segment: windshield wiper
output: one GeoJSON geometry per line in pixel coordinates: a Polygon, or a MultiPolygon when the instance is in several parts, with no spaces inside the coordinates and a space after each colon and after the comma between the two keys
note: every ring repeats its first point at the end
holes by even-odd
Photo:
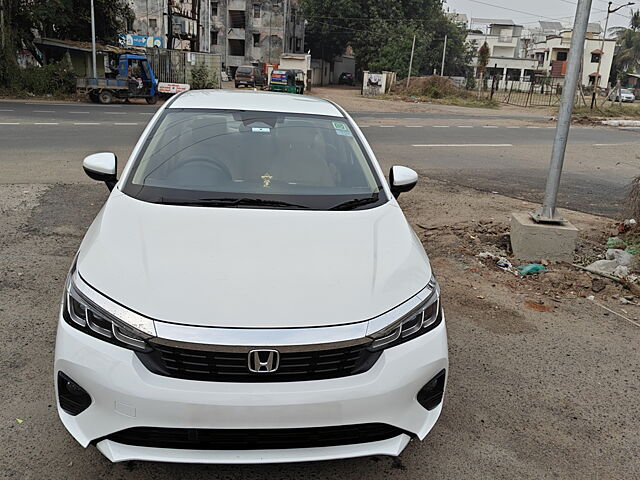
{"type": "Polygon", "coordinates": [[[225,207],[246,206],[253,206],[276,207],[289,208],[308,209],[309,207],[288,202],[275,200],[268,200],[256,198],[244,197],[242,198],[213,198],[191,199],[167,199],[163,198],[160,203],[172,205],[195,206],[225,207]]]}
{"type": "Polygon", "coordinates": [[[370,197],[361,198],[357,198],[343,202],[332,207],[328,210],[352,210],[362,206],[377,202],[379,198],[379,194],[375,193],[370,197]]]}

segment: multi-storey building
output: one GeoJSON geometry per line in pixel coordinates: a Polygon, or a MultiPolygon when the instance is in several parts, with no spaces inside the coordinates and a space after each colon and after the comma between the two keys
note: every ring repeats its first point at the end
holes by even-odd
{"type": "Polygon", "coordinates": [[[210,15],[211,19],[210,38],[211,51],[222,55],[223,63],[232,74],[239,65],[249,63],[278,63],[282,53],[302,53],[304,46],[304,20],[299,9],[298,0],[211,0],[210,5],[210,15]]]}
{"type": "MultiPolygon", "coordinates": [[[[524,45],[522,37],[523,27],[515,24],[512,20],[501,20],[472,18],[472,27],[466,39],[473,44],[477,50],[486,42],[489,48],[490,56],[487,70],[490,77],[497,75],[504,79],[511,80],[516,80],[533,75],[534,71],[537,66],[536,62],[523,55],[524,45]]],[[[477,65],[477,56],[474,60],[474,65],[477,65]]]]}
{"type": "Polygon", "coordinates": [[[170,48],[193,50],[221,54],[224,67],[229,73],[233,73],[239,65],[253,63],[278,63],[282,53],[303,53],[305,22],[300,10],[298,0],[130,0],[135,14],[135,20],[129,33],[140,35],[148,35],[165,39],[163,46],[170,48]]]}

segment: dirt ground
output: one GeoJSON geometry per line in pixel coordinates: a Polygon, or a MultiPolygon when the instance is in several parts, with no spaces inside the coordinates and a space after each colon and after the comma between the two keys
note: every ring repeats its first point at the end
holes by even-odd
{"type": "MultiPolygon", "coordinates": [[[[0,479],[92,479],[105,478],[150,479],[243,478],[324,479],[389,478],[638,478],[640,474],[638,418],[640,328],[599,306],[603,305],[632,320],[640,317],[640,307],[631,304],[621,305],[619,298],[629,293],[606,280],[606,288],[598,294],[592,291],[592,277],[563,265],[549,265],[549,273],[521,279],[476,256],[485,250],[500,252],[507,247],[504,236],[511,211],[528,211],[534,206],[517,200],[422,178],[417,189],[401,197],[401,205],[429,254],[441,284],[448,325],[451,361],[449,382],[442,418],[424,442],[412,442],[399,459],[371,458],[308,464],[261,466],[207,466],[143,463],[110,464],[95,448],[82,449],[62,427],[55,410],[52,367],[57,315],[65,273],[88,225],[106,198],[106,187],[96,184],[0,185],[0,352],[0,401],[0,479]]],[[[563,213],[581,229],[581,249],[595,255],[612,227],[611,220],[572,212],[563,213]]]]}

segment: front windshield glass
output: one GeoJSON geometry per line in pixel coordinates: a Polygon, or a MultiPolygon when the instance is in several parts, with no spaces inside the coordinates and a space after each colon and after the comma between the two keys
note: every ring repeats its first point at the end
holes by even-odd
{"type": "Polygon", "coordinates": [[[167,109],[148,139],[127,178],[123,191],[130,196],[150,202],[187,205],[327,209],[350,209],[371,208],[386,201],[382,186],[367,156],[345,118],[264,112],[180,109],[167,109]]]}

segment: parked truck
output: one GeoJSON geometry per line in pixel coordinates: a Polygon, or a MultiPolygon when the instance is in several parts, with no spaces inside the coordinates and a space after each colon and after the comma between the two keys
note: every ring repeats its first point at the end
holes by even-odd
{"type": "Polygon", "coordinates": [[[145,55],[124,54],[119,57],[117,74],[110,77],[106,76],[102,78],[87,77],[78,79],[77,84],[77,93],[87,95],[92,102],[106,104],[112,103],[116,99],[144,98],[148,104],[155,104],[160,95],[170,95],[191,89],[188,84],[158,82],[155,76],[151,65],[145,55]]]}

